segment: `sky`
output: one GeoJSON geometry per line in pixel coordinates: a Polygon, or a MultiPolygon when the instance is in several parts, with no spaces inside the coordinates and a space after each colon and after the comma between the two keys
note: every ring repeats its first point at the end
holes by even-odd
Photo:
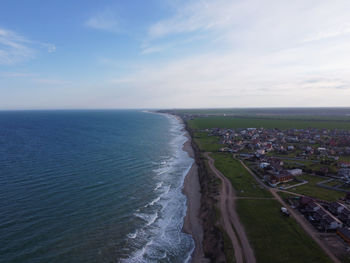
{"type": "Polygon", "coordinates": [[[0,0],[0,110],[15,109],[94,109],[139,108],[288,107],[350,107],[350,0],[295,0],[291,1],[271,0],[106,0],[97,1],[85,0],[63,1],[59,0],[0,0]]]}

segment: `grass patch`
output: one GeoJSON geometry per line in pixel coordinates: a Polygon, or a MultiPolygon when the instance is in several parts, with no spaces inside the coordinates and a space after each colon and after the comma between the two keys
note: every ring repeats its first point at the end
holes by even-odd
{"type": "MultiPolygon", "coordinates": [[[[219,223],[218,228],[222,233],[223,235],[224,248],[224,252],[226,259],[227,262],[237,262],[235,261],[234,250],[230,237],[228,235],[221,225],[219,223]]],[[[221,213],[219,208],[217,207],[215,207],[215,219],[217,223],[220,221],[221,217],[221,213]]]]}
{"type": "Polygon", "coordinates": [[[316,184],[327,179],[328,178],[318,176],[304,175],[299,177],[298,178],[298,179],[307,180],[309,183],[293,188],[288,189],[288,192],[289,191],[305,195],[319,199],[325,200],[328,201],[336,201],[340,198],[345,196],[345,193],[339,191],[326,189],[318,186],[316,184]]]}
{"type": "Polygon", "coordinates": [[[223,235],[224,243],[224,251],[226,259],[226,262],[233,263],[235,263],[236,262],[234,253],[234,249],[232,245],[231,239],[230,238],[224,229],[220,226],[219,228],[223,235]]]}
{"type": "Polygon", "coordinates": [[[248,237],[254,249],[258,263],[276,263],[280,262],[287,263],[303,263],[316,262],[321,263],[332,262],[309,236],[302,229],[293,218],[283,216],[280,211],[280,204],[275,200],[259,200],[241,199],[237,201],[237,211],[248,235],[248,237]]]}
{"type": "Polygon", "coordinates": [[[215,152],[219,150],[221,148],[225,146],[221,144],[219,144],[219,137],[215,136],[208,136],[208,134],[204,132],[195,132],[193,138],[194,141],[202,151],[209,152],[215,152]]]}
{"type": "Polygon", "coordinates": [[[271,197],[271,194],[258,183],[256,181],[248,171],[241,165],[239,161],[233,159],[232,155],[227,153],[214,153],[210,155],[215,159],[215,167],[230,180],[233,186],[237,193],[237,196],[248,197],[271,197]]]}
{"type": "Polygon", "coordinates": [[[345,162],[350,162],[350,156],[340,156],[339,160],[345,162]]]}
{"type": "Polygon", "coordinates": [[[257,118],[253,118],[218,116],[214,116],[212,117],[205,117],[197,118],[188,121],[189,126],[194,129],[217,128],[247,128],[251,127],[260,128],[260,127],[272,129],[273,128],[287,129],[294,128],[298,129],[309,128],[345,129],[348,130],[350,129],[350,121],[322,120],[289,119],[257,118]]]}

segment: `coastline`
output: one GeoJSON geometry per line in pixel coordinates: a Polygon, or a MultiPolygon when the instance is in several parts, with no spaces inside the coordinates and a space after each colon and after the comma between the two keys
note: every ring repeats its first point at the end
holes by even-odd
{"type": "MultiPolygon", "coordinates": [[[[193,263],[206,262],[204,255],[203,246],[203,229],[202,222],[199,215],[200,211],[201,203],[201,189],[199,180],[198,169],[196,162],[195,161],[185,177],[182,193],[186,196],[187,202],[186,200],[187,209],[182,231],[192,236],[195,246],[191,256],[191,262],[193,263]]],[[[195,155],[191,143],[191,137],[185,129],[187,140],[184,144],[182,149],[187,152],[189,156],[193,159],[195,159],[195,155]]],[[[183,121],[179,116],[173,115],[179,122],[183,123],[183,121]]]]}

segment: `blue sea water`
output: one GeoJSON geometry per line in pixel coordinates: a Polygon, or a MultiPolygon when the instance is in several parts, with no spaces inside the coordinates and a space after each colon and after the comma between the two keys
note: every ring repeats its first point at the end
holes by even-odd
{"type": "Polygon", "coordinates": [[[186,139],[182,124],[172,116],[136,111],[14,111],[0,113],[0,262],[187,262],[195,244],[190,236],[181,232],[186,209],[186,198],[181,192],[184,178],[193,161],[181,148],[186,139]]]}

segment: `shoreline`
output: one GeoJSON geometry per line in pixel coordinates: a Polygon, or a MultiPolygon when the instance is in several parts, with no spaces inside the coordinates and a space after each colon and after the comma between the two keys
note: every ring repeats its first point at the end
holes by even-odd
{"type": "MultiPolygon", "coordinates": [[[[195,246],[191,256],[191,263],[205,262],[203,248],[202,244],[203,242],[203,229],[201,220],[199,216],[201,203],[201,191],[198,174],[198,168],[196,163],[194,162],[191,167],[185,178],[182,192],[186,196],[187,200],[186,201],[187,209],[182,231],[185,233],[190,234],[194,240],[195,246]]],[[[194,159],[194,152],[191,145],[191,139],[186,130],[186,136],[188,140],[183,144],[183,150],[187,152],[190,157],[194,159]]]]}
{"type": "MultiPolygon", "coordinates": [[[[184,127],[185,134],[187,141],[183,145],[182,150],[188,153],[189,157],[193,159],[194,161],[189,171],[186,175],[184,181],[182,192],[186,197],[186,201],[187,209],[182,230],[182,232],[186,233],[192,236],[195,244],[195,247],[191,255],[191,262],[193,263],[206,262],[204,255],[203,246],[203,229],[202,222],[199,215],[200,211],[201,203],[201,189],[198,172],[198,167],[195,161],[195,154],[191,144],[192,139],[187,130],[184,127]]],[[[178,121],[184,124],[183,120],[179,116],[173,115],[178,121]]]]}

